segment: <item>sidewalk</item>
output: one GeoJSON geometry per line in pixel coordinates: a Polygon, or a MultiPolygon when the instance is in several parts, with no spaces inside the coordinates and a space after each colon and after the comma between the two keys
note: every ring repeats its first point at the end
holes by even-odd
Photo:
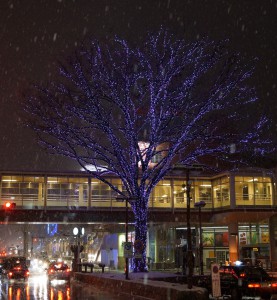
{"type": "Polygon", "coordinates": [[[123,292],[128,293],[133,296],[139,296],[149,298],[147,299],[168,300],[190,299],[205,300],[210,298],[206,290],[202,288],[196,287],[189,289],[186,284],[179,283],[174,279],[181,275],[179,275],[172,272],[152,271],[145,273],[137,273],[129,272],[129,280],[126,280],[125,275],[122,271],[110,270],[103,273],[101,272],[86,273],[78,272],[74,273],[74,279],[95,285],[102,289],[114,292],[123,292]]]}

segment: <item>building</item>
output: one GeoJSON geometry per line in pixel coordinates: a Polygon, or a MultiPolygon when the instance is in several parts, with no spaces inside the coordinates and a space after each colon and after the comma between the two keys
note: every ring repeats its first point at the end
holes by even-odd
{"type": "MultiPolygon", "coordinates": [[[[196,261],[199,266],[200,232],[199,227],[201,219],[202,227],[203,257],[204,267],[209,268],[211,262],[228,263],[241,259],[253,264],[261,263],[266,269],[277,268],[277,218],[276,179],[273,171],[249,168],[241,170],[235,170],[213,175],[197,174],[191,173],[190,208],[192,240],[192,246],[196,261]],[[205,206],[199,209],[193,205],[200,201],[205,202],[205,206]]],[[[86,254],[88,259],[93,256],[93,260],[100,256],[98,251],[102,250],[102,256],[113,256],[112,262],[116,261],[119,267],[123,267],[124,263],[122,242],[125,238],[124,234],[125,204],[116,201],[116,195],[108,186],[82,172],[74,173],[0,172],[0,197],[2,207],[7,202],[15,203],[15,213],[9,215],[8,222],[67,223],[83,223],[93,227],[92,232],[100,224],[104,224],[106,228],[94,236],[102,236],[97,246],[93,245],[93,234],[89,234],[86,239],[86,254]],[[94,256],[90,253],[90,249],[94,249],[94,256]],[[30,211],[33,218],[30,222],[30,211]]],[[[186,180],[185,174],[176,174],[172,173],[156,186],[149,200],[149,218],[147,255],[152,268],[180,267],[187,240],[187,209],[186,180]]],[[[0,215],[0,222],[7,222],[7,211],[2,209],[0,215]]],[[[122,190],[122,184],[119,179],[114,177],[111,181],[122,190]]],[[[134,241],[134,235],[131,224],[128,237],[134,241]]],[[[68,249],[68,245],[62,245],[68,249]]],[[[132,219],[130,214],[130,223],[132,219]]]]}

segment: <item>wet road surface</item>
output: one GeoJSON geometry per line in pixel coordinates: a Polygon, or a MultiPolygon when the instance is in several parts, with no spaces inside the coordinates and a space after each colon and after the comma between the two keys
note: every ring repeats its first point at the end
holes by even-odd
{"type": "Polygon", "coordinates": [[[0,280],[0,300],[120,300],[143,300],[148,299],[143,297],[133,297],[128,294],[124,294],[123,291],[117,294],[112,294],[94,287],[91,285],[75,281],[68,282],[61,280],[55,280],[50,283],[45,273],[40,274],[31,274],[28,280],[9,280],[1,275],[0,280]]]}

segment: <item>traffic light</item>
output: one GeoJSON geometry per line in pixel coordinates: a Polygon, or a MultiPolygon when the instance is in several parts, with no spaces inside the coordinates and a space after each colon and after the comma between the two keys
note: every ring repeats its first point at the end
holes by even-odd
{"type": "Polygon", "coordinates": [[[15,208],[16,207],[16,203],[12,202],[6,202],[3,206],[3,208],[7,210],[11,210],[15,208]]]}

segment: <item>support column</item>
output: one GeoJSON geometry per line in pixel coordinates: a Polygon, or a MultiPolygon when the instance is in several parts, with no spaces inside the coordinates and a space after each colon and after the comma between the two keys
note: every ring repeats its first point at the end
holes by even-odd
{"type": "Polygon", "coordinates": [[[91,181],[91,177],[89,177],[88,180],[88,208],[90,208],[92,203],[92,192],[91,187],[92,189],[91,181]]]}
{"type": "Polygon", "coordinates": [[[233,223],[228,225],[229,241],[229,259],[232,264],[236,261],[239,260],[238,240],[238,225],[237,223],[233,223]]]}
{"type": "Polygon", "coordinates": [[[47,203],[48,191],[47,179],[47,177],[45,174],[44,179],[44,192],[43,197],[44,205],[44,209],[48,208],[47,207],[47,203]]]}
{"type": "Polygon", "coordinates": [[[269,222],[269,227],[270,245],[270,258],[272,271],[277,271],[277,215],[273,215],[275,216],[270,217],[269,222]]]}
{"type": "Polygon", "coordinates": [[[229,182],[230,186],[230,207],[231,209],[235,209],[236,207],[236,200],[235,183],[235,176],[234,174],[230,174],[229,182]]]}

